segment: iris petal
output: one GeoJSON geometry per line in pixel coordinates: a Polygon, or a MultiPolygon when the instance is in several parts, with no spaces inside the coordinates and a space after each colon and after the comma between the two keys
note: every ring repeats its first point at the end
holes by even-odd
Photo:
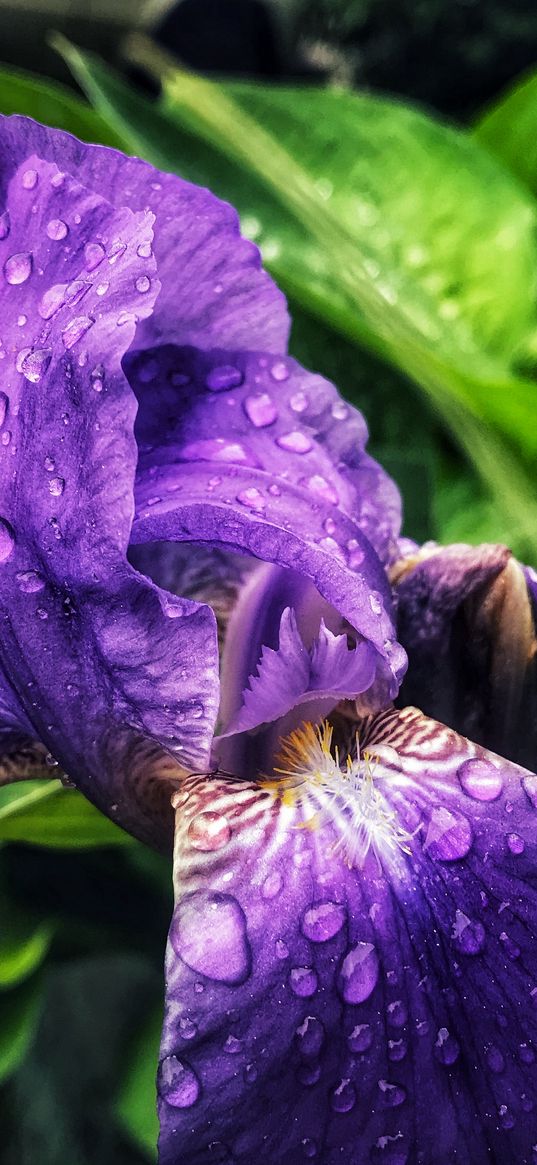
{"type": "Polygon", "coordinates": [[[178,794],[175,857],[176,904],[167,954],[167,1006],[159,1079],[162,1164],[258,1161],[262,1165],[292,1165],[308,1158],[326,1165],[376,1163],[437,1165],[453,1161],[531,1163],[537,1136],[537,816],[537,778],[475,745],[413,709],[389,712],[358,725],[363,747],[379,758],[355,773],[346,797],[331,784],[264,786],[217,777],[188,779],[178,794]],[[368,805],[369,850],[355,846],[368,805]],[[323,806],[321,815],[310,816],[308,800],[323,806]]]}

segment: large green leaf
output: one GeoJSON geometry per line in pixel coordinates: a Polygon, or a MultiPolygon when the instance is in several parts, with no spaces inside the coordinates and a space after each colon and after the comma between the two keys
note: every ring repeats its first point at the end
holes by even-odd
{"type": "Polygon", "coordinates": [[[162,70],[165,98],[161,110],[133,92],[91,57],[64,43],[62,51],[90,98],[133,147],[154,162],[208,185],[237,205],[247,230],[261,245],[267,265],[292,298],[342,334],[382,355],[418,383],[482,476],[521,553],[537,556],[537,508],[532,475],[519,454],[530,460],[537,451],[534,382],[514,374],[512,362],[532,347],[535,330],[533,301],[537,274],[536,209],[530,196],[470,137],[437,123],[420,112],[386,100],[317,88],[291,89],[237,83],[222,85],[167,67],[162,70]],[[488,440],[483,423],[495,428],[488,440]]]}
{"type": "Polygon", "coordinates": [[[32,974],[44,959],[49,947],[53,931],[52,925],[47,922],[38,922],[23,909],[14,907],[5,895],[0,894],[0,991],[10,988],[32,974]]]}
{"type": "Polygon", "coordinates": [[[481,114],[474,127],[474,137],[504,164],[511,173],[537,195],[537,73],[533,72],[519,80],[504,94],[481,114]]]}
{"type": "Polygon", "coordinates": [[[64,87],[28,74],[5,68],[0,70],[0,113],[26,115],[51,126],[67,131],[87,142],[96,142],[121,149],[125,147],[119,135],[95,110],[77,98],[64,87]]]}
{"type": "Polygon", "coordinates": [[[61,849],[73,849],[115,846],[135,845],[134,839],[103,815],[76,790],[64,788],[59,781],[29,781],[5,788],[0,788],[0,842],[22,842],[45,847],[61,849]]]}
{"type": "Polygon", "coordinates": [[[15,1072],[24,1059],[35,1033],[40,1013],[41,995],[41,986],[39,978],[34,977],[29,982],[14,990],[0,996],[0,1084],[15,1072]]]}

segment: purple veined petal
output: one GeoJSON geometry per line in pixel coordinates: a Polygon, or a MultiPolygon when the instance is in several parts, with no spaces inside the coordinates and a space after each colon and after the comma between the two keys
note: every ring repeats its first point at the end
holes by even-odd
{"type": "MultiPolygon", "coordinates": [[[[205,189],[196,187],[177,176],[159,172],[147,163],[105,147],[84,145],[68,134],[45,127],[23,117],[14,116],[0,120],[0,146],[3,162],[0,184],[0,203],[10,175],[32,152],[57,165],[60,170],[76,174],[81,183],[99,193],[118,209],[126,207],[138,212],[150,208],[156,216],[153,238],[149,232],[138,244],[141,258],[147,260],[154,249],[162,288],[155,313],[140,323],[137,335],[142,347],[157,342],[191,343],[208,348],[224,344],[265,347],[274,354],[285,351],[290,323],[284,297],[261,266],[258,248],[240,237],[237,213],[205,189]]],[[[99,241],[89,240],[85,262],[103,288],[125,241],[119,233],[105,256],[99,241]]],[[[60,222],[71,227],[63,207],[62,179],[58,175],[49,206],[51,217],[42,228],[59,237],[55,249],[70,245],[69,234],[62,240],[60,222]]],[[[140,275],[142,290],[149,275],[145,272],[140,275]]]]}
{"type": "Polygon", "coordinates": [[[6,195],[11,230],[0,243],[0,293],[2,300],[2,385],[5,440],[0,443],[0,647],[4,725],[41,740],[81,789],[113,818],[145,839],[160,843],[170,835],[169,792],[164,777],[207,762],[218,703],[216,626],[210,608],[164,593],[126,564],[126,554],[133,510],[133,483],[137,452],[133,432],[136,403],[121,370],[121,360],[134,335],[136,321],[149,313],[158,288],[153,257],[145,254],[145,240],[151,236],[152,214],[118,210],[64,173],[58,186],[58,167],[32,155],[11,176],[6,195]],[[121,236],[123,248],[107,271],[108,294],[100,295],[100,271],[87,272],[85,251],[91,243],[109,253],[121,236]],[[44,318],[38,308],[52,285],[66,287],[65,301],[44,318]],[[69,223],[68,250],[45,228],[58,214],[58,190],[63,220],[69,223]],[[31,188],[23,179],[29,169],[37,176],[31,188]],[[138,289],[144,278],[150,279],[152,291],[138,289]]]}
{"type": "Polygon", "coordinates": [[[323,748],[313,755],[311,737],[302,740],[301,771],[281,785],[192,776],[177,795],[175,866],[176,903],[167,952],[167,1001],[159,1092],[161,1165],[210,1165],[211,1161],[291,1165],[308,1158],[326,1165],[384,1163],[435,1165],[443,1161],[531,1163],[537,1128],[537,799],[532,794],[537,778],[478,747],[414,709],[388,712],[358,725],[364,759],[347,773],[343,790],[323,748]],[[178,1104],[168,1078],[177,1060],[178,1079],[190,1083],[187,1105],[178,1104]],[[187,1043],[181,1033],[185,1017],[197,1028],[187,1043]]]}
{"type": "Polygon", "coordinates": [[[248,685],[243,694],[243,703],[237,715],[226,728],[226,735],[249,731],[264,723],[279,719],[298,706],[302,720],[308,710],[302,706],[313,700],[327,702],[327,711],[342,699],[350,699],[367,690],[374,681],[377,667],[377,654],[368,642],[363,642],[349,650],[346,636],[333,634],[321,620],[319,632],[309,651],[305,646],[297,626],[296,614],[287,607],[281,616],[278,648],[264,647],[254,675],[250,676],[248,685]]]}
{"type": "MultiPolygon", "coordinates": [[[[274,361],[265,355],[212,353],[170,347],[128,357],[124,366],[140,402],[136,432],[140,451],[136,489],[136,513],[131,543],[165,540],[201,542],[292,570],[313,582],[321,596],[375,648],[392,673],[392,694],[397,688],[405,656],[394,643],[389,594],[380,562],[360,526],[361,506],[369,503],[333,463],[327,440],[334,426],[342,423],[332,410],[341,401],[332,385],[308,374],[292,361],[274,361]],[[293,400],[308,389],[315,404],[308,423],[293,410],[293,400]],[[252,417],[251,396],[263,399],[262,416],[252,417]],[[268,411],[269,388],[274,411],[268,411]]],[[[361,430],[362,450],[366,426],[356,413],[356,427],[361,430]]],[[[358,444],[352,456],[358,462],[361,448],[358,444]]],[[[273,623],[278,628],[283,603],[273,623]]]]}
{"type": "Polygon", "coordinates": [[[537,767],[537,615],[531,600],[531,577],[504,546],[486,545],[475,547],[456,545],[443,548],[431,544],[412,549],[392,566],[391,576],[396,590],[399,637],[408,654],[409,666],[401,692],[401,702],[414,704],[473,739],[521,764],[537,767]]]}

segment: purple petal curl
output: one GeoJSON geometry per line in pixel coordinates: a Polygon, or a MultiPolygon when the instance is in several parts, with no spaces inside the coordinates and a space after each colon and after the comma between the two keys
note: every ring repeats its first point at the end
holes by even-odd
{"type": "Polygon", "coordinates": [[[0,253],[2,312],[2,425],[0,441],[0,528],[1,592],[0,651],[7,724],[41,740],[88,796],[133,833],[161,844],[171,827],[164,776],[178,774],[177,760],[196,767],[207,761],[218,702],[216,628],[210,609],[164,594],[128,566],[125,555],[132,517],[136,448],[133,436],[135,402],[121,370],[121,358],[131,342],[137,321],[148,314],[158,289],[154,261],[145,247],[152,229],[152,214],[118,210],[49,163],[31,155],[12,175],[7,189],[0,253]],[[90,246],[103,252],[98,268],[88,256],[90,246]],[[184,673],[180,691],[175,677],[184,673]]]}
{"type": "Polygon", "coordinates": [[[537,777],[479,748],[411,708],[359,724],[362,747],[377,755],[367,785],[345,783],[344,794],[313,780],[303,793],[295,782],[277,789],[219,778],[190,777],[177,795],[175,874],[177,898],[167,953],[167,1007],[159,1073],[160,1165],[229,1163],[295,1165],[306,1159],[325,1165],[447,1165],[458,1160],[477,1165],[533,1165],[537,1134],[537,777]],[[371,849],[361,845],[360,796],[371,806],[371,788],[378,798],[368,819],[371,849]],[[321,811],[313,816],[307,801],[315,796],[321,811]]]}

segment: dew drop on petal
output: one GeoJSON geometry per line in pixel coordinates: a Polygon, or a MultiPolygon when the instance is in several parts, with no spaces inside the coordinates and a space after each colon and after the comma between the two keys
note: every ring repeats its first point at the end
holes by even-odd
{"type": "Polygon", "coordinates": [[[317,1143],[312,1139],[307,1137],[302,1139],[301,1144],[303,1156],[307,1159],[312,1159],[316,1157],[318,1152],[317,1143]]]}
{"type": "Polygon", "coordinates": [[[289,955],[289,948],[283,940],[279,939],[275,941],[275,952],[277,957],[282,960],[287,959],[289,955]]]}
{"type": "Polygon", "coordinates": [[[243,375],[241,371],[232,365],[223,365],[210,370],[205,379],[205,384],[208,389],[213,392],[225,391],[243,384],[243,375]]]}
{"type": "Polygon", "coordinates": [[[291,989],[295,995],[306,998],[314,995],[318,986],[318,981],[316,973],[312,967],[303,966],[301,967],[293,967],[290,972],[289,981],[291,989]]]}
{"type": "Polygon", "coordinates": [[[323,477],[319,474],[315,474],[303,481],[309,490],[328,502],[335,505],[339,504],[339,495],[335,488],[323,477]]]}
{"type": "Polygon", "coordinates": [[[356,1092],[354,1087],[348,1078],[344,1078],[340,1082],[330,1093],[330,1105],[335,1112],[344,1113],[351,1111],[356,1102],[356,1092]]]}
{"type": "Polygon", "coordinates": [[[289,404],[293,411],[299,414],[303,412],[307,409],[309,401],[306,395],[303,391],[299,390],[290,397],[289,404]]]}
{"type": "Polygon", "coordinates": [[[187,1064],[172,1055],[165,1058],[160,1065],[158,1080],[158,1090],[161,1097],[170,1105],[177,1108],[190,1108],[198,1100],[201,1090],[200,1083],[193,1069],[187,1064]]]}
{"type": "Polygon", "coordinates": [[[284,361],[278,361],[270,368],[270,374],[275,381],[280,382],[287,380],[289,377],[290,373],[288,368],[284,361]]]}
{"type": "Polygon", "coordinates": [[[84,248],[84,253],[86,269],[90,272],[96,269],[102,262],[105,257],[105,252],[103,247],[98,242],[88,242],[84,248]]]}
{"type": "Polygon", "coordinates": [[[53,219],[48,222],[46,230],[48,237],[53,241],[61,241],[67,236],[69,228],[63,220],[59,219],[53,219]]]}
{"type": "Polygon", "coordinates": [[[65,480],[61,477],[53,477],[49,479],[48,486],[50,494],[55,497],[59,497],[63,494],[65,487],[65,480]]]}
{"type": "Polygon", "coordinates": [[[312,450],[312,441],[302,430],[293,430],[276,438],[276,444],[281,448],[287,451],[299,454],[305,454],[312,450]]]}
{"type": "Polygon", "coordinates": [[[436,1041],[434,1047],[434,1054],[439,1063],[449,1066],[456,1062],[460,1052],[460,1048],[458,1042],[449,1032],[447,1028],[441,1027],[438,1031],[436,1041]]]}
{"type": "Polygon", "coordinates": [[[253,1084],[257,1080],[258,1074],[257,1069],[255,1065],[251,1063],[246,1065],[244,1071],[244,1078],[245,1082],[249,1084],[253,1084]]]}
{"type": "Polygon", "coordinates": [[[537,809],[537,776],[533,775],[522,778],[521,783],[524,790],[533,808],[537,809]]]}
{"type": "Polygon", "coordinates": [[[383,604],[382,599],[379,593],[373,590],[369,596],[369,603],[373,614],[377,615],[381,615],[383,610],[383,604]]]}
{"type": "Polygon", "coordinates": [[[353,1029],[347,1037],[347,1042],[350,1050],[355,1053],[362,1053],[368,1050],[372,1046],[373,1038],[371,1028],[369,1024],[365,1023],[358,1023],[353,1029]]]}
{"type": "Polygon", "coordinates": [[[30,190],[34,189],[38,182],[38,175],[35,169],[29,169],[23,173],[22,180],[22,185],[25,189],[30,190]]]}
{"type": "Polygon", "coordinates": [[[266,507],[265,502],[261,493],[256,487],[248,487],[237,494],[237,501],[245,507],[257,513],[263,513],[266,507]]]}
{"type": "Polygon", "coordinates": [[[403,1060],[407,1053],[407,1046],[405,1041],[401,1038],[396,1040],[392,1039],[388,1040],[388,1057],[391,1062],[399,1062],[403,1060]]]}
{"type": "Polygon", "coordinates": [[[298,1051],[302,1057],[309,1058],[318,1057],[324,1042],[325,1036],[324,1026],[319,1019],[313,1016],[306,1016],[304,1020],[297,1028],[295,1034],[295,1039],[298,1051]]]}
{"type": "Polygon", "coordinates": [[[387,1007],[388,1022],[394,1027],[399,1028],[404,1026],[408,1018],[406,1006],[402,1000],[396,1000],[389,1003],[387,1007]]]}
{"type": "Polygon", "coordinates": [[[342,420],[346,418],[348,414],[348,407],[342,400],[336,400],[331,407],[331,414],[333,418],[338,420],[342,420]]]}
{"type": "Polygon", "coordinates": [[[150,278],[146,275],[142,275],[137,278],[135,283],[136,289],[139,293],[143,294],[149,291],[151,286],[151,282],[150,278]]]}
{"type": "Polygon", "coordinates": [[[41,318],[48,320],[62,307],[65,301],[65,295],[67,288],[67,284],[55,284],[48,289],[42,296],[38,309],[41,318]]]}
{"type": "Polygon", "coordinates": [[[349,950],[342,963],[339,983],[341,993],[345,1001],[352,1004],[362,1002],[370,996],[377,983],[379,972],[379,966],[377,954],[374,946],[367,942],[359,942],[349,950]]]}
{"type": "Polygon", "coordinates": [[[244,982],[250,974],[251,954],[244,912],[234,897],[221,893],[207,893],[197,891],[183,898],[176,909],[170,933],[172,945],[177,955],[193,970],[213,980],[233,985],[244,982]]]}
{"type": "Polygon", "coordinates": [[[7,561],[13,550],[15,542],[15,538],[13,530],[10,524],[4,519],[0,518],[0,563],[7,561]]]}
{"type": "Polygon", "coordinates": [[[261,887],[261,894],[264,899],[270,900],[278,896],[282,890],[283,880],[281,873],[278,871],[272,871],[265,879],[261,887]]]}
{"type": "Polygon", "coordinates": [[[228,1035],[228,1036],[224,1044],[224,1053],[231,1055],[235,1055],[241,1052],[242,1048],[242,1041],[233,1035],[228,1035]]]}
{"type": "Polygon", "coordinates": [[[458,775],[462,788],[466,794],[476,800],[483,802],[495,800],[501,794],[503,787],[503,781],[501,773],[497,767],[490,762],[477,759],[471,759],[464,762],[458,769],[458,775]]]}
{"type": "Polygon", "coordinates": [[[302,920],[302,932],[310,941],[321,943],[329,940],[336,936],[343,927],[346,917],[346,911],[344,906],[333,902],[324,902],[309,908],[305,913],[302,920]]]}
{"type": "Polygon", "coordinates": [[[44,579],[36,571],[30,570],[17,573],[16,578],[21,592],[29,594],[37,593],[44,589],[45,585],[44,579]]]}
{"type": "Polygon", "coordinates": [[[472,829],[470,823],[464,815],[457,812],[453,812],[443,807],[439,807],[432,810],[423,847],[434,860],[455,861],[465,857],[471,849],[473,838],[472,829]]]}
{"type": "Polygon", "coordinates": [[[87,333],[92,326],[94,322],[93,318],[86,316],[75,317],[62,333],[62,341],[65,348],[69,350],[87,333]]]}
{"type": "Polygon", "coordinates": [[[212,852],[224,848],[230,839],[231,831],[229,823],[225,817],[215,812],[208,811],[200,813],[192,819],[188,828],[188,839],[193,848],[205,852],[212,852]]]}
{"type": "Polygon", "coordinates": [[[33,264],[33,259],[30,252],[14,254],[5,261],[3,269],[5,278],[8,284],[13,285],[20,285],[26,282],[31,275],[33,264]]]}
{"type": "Polygon", "coordinates": [[[509,1109],[505,1104],[499,1105],[498,1113],[501,1126],[503,1129],[508,1130],[513,1128],[515,1123],[513,1115],[509,1109]]]}
{"type": "Polygon", "coordinates": [[[515,833],[511,833],[507,835],[506,841],[508,848],[513,855],[519,855],[523,853],[525,848],[525,843],[523,838],[519,835],[515,833]]]}
{"type": "Polygon", "coordinates": [[[10,230],[10,218],[9,213],[10,212],[6,211],[0,214],[0,242],[9,236],[10,230]]]}
{"type": "Polygon", "coordinates": [[[4,425],[8,411],[9,407],[9,398],[6,393],[0,391],[0,429],[4,425]]]}
{"type": "Polygon", "coordinates": [[[297,1073],[297,1077],[300,1083],[308,1087],[312,1087],[319,1081],[321,1074],[321,1066],[316,1062],[305,1062],[299,1066],[297,1073]]]}
{"type": "Polygon", "coordinates": [[[377,1082],[381,1095],[382,1103],[389,1108],[393,1108],[398,1107],[403,1104],[406,1099],[406,1092],[402,1085],[394,1083],[382,1079],[377,1082]]]}
{"type": "Polygon", "coordinates": [[[137,251],[137,255],[141,258],[150,258],[152,254],[152,249],[151,244],[148,240],[138,245],[137,251]]]}
{"type": "Polygon", "coordinates": [[[50,364],[52,356],[52,349],[40,349],[32,351],[28,351],[24,356],[21,362],[20,369],[26,380],[32,383],[38,383],[46,372],[50,364]]]}
{"type": "Polygon", "coordinates": [[[274,423],[278,415],[277,409],[268,393],[247,396],[243,404],[244,410],[251,423],[257,428],[261,428],[266,427],[274,423]]]}
{"type": "Polygon", "coordinates": [[[485,942],[486,934],[484,926],[478,921],[471,919],[461,911],[457,910],[455,916],[455,920],[453,926],[453,937],[454,943],[458,950],[462,953],[470,955],[476,955],[483,949],[485,942]]]}
{"type": "Polygon", "coordinates": [[[179,1022],[179,1033],[182,1039],[189,1041],[195,1037],[198,1030],[197,1025],[190,1017],[182,1017],[179,1022]]]}

